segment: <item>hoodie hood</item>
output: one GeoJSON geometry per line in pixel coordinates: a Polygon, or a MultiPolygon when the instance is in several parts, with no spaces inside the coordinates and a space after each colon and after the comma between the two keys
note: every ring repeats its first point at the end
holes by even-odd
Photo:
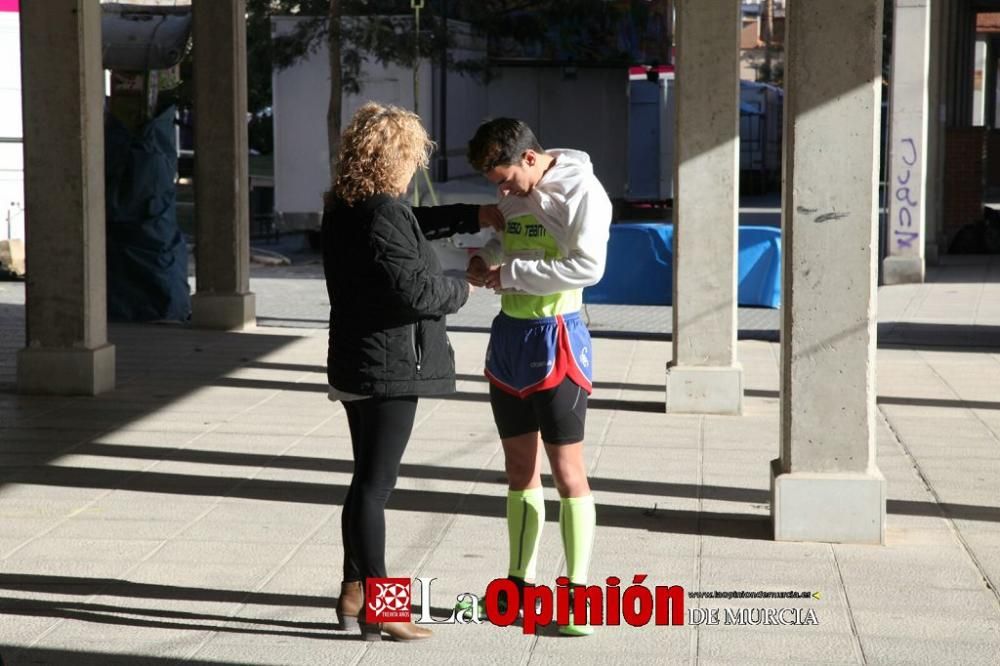
{"type": "Polygon", "coordinates": [[[588,154],[582,151],[571,149],[553,149],[545,152],[555,157],[555,161],[527,196],[533,200],[540,211],[550,215],[565,215],[568,208],[572,208],[573,201],[581,196],[585,190],[584,184],[589,182],[593,177],[593,166],[588,154]]]}
{"type": "Polygon", "coordinates": [[[538,295],[546,295],[569,289],[577,289],[596,284],[603,274],[613,207],[603,187],[596,177],[589,155],[579,150],[553,149],[545,152],[557,159],[526,196],[500,196],[498,205],[506,220],[523,215],[532,215],[554,239],[561,255],[557,258],[539,259],[504,256],[499,239],[481,251],[488,265],[501,264],[501,287],[538,295]]]}

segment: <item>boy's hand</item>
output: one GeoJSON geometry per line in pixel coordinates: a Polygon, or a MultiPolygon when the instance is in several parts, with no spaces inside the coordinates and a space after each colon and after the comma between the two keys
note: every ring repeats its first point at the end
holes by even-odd
{"type": "Polygon", "coordinates": [[[489,267],[483,279],[483,283],[485,287],[498,291],[501,289],[501,266],[495,266],[493,267],[489,267]]]}
{"type": "Polygon", "coordinates": [[[481,205],[478,210],[478,220],[480,228],[490,228],[496,231],[503,231],[505,227],[505,220],[497,205],[491,204],[489,205],[481,205]]]}

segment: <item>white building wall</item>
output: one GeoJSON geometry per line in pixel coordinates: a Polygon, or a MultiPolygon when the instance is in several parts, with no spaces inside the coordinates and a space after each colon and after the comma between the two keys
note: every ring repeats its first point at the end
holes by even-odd
{"type": "Polygon", "coordinates": [[[596,174],[612,198],[623,197],[627,178],[628,68],[579,68],[573,73],[560,66],[498,67],[500,76],[487,86],[488,114],[493,117],[508,116],[520,118],[530,125],[544,148],[574,148],[588,152],[594,165],[596,174]]]}
{"type": "MultiPolygon", "coordinates": [[[[329,159],[326,117],[330,90],[327,48],[323,47],[289,68],[273,73],[274,157],[275,209],[284,216],[286,225],[296,226],[302,223],[317,223],[323,207],[322,195],[330,186],[329,159]],[[298,219],[304,214],[315,218],[298,219]]],[[[365,63],[361,75],[361,94],[344,96],[342,106],[342,126],[346,125],[359,107],[369,99],[413,109],[413,70],[395,65],[383,66],[377,63],[365,63]]],[[[420,93],[420,113],[425,125],[433,135],[432,100],[432,72],[429,62],[424,60],[419,73],[420,93]]],[[[272,36],[278,36],[291,31],[299,19],[292,17],[273,18],[272,36]]]]}
{"type": "MultiPolygon", "coordinates": [[[[440,118],[435,118],[435,139],[448,155],[448,179],[477,176],[468,164],[466,157],[467,143],[481,122],[489,115],[485,87],[471,76],[462,76],[449,70],[445,89],[446,95],[445,136],[441,138],[440,118]]],[[[449,20],[449,36],[454,40],[450,55],[457,62],[475,60],[485,56],[485,42],[472,34],[468,24],[449,20]]],[[[441,104],[440,66],[435,66],[435,85],[434,89],[435,113],[439,111],[441,104]]]]}
{"type": "Polygon", "coordinates": [[[23,158],[22,143],[20,59],[19,14],[15,11],[5,10],[9,3],[0,7],[0,240],[11,238],[24,239],[23,192],[23,158]]]}
{"type": "Polygon", "coordinates": [[[976,38],[974,53],[974,67],[972,113],[972,126],[983,126],[985,118],[986,100],[985,84],[987,79],[986,70],[986,64],[988,49],[987,40],[980,36],[976,38]]]}
{"type": "MultiPolygon", "coordinates": [[[[479,179],[466,162],[466,145],[480,123],[487,118],[510,116],[525,120],[536,132],[544,148],[576,148],[589,153],[595,165],[595,171],[612,198],[625,195],[628,104],[627,94],[628,68],[579,68],[572,72],[558,66],[497,66],[496,77],[486,85],[451,71],[447,81],[446,142],[449,179],[479,179]]],[[[285,216],[286,224],[304,214],[315,220],[322,207],[321,195],[329,186],[326,121],[329,86],[327,51],[323,48],[292,67],[274,74],[275,208],[285,216]]],[[[362,73],[362,93],[344,98],[343,122],[347,122],[358,106],[368,99],[412,108],[412,70],[405,68],[367,63],[362,73]]],[[[438,87],[434,81],[436,66],[425,60],[420,70],[420,114],[434,139],[440,144],[438,87]]],[[[473,57],[481,48],[466,33],[451,56],[457,60],[473,57]]],[[[275,19],[276,35],[291,29],[297,18],[275,19]]]]}

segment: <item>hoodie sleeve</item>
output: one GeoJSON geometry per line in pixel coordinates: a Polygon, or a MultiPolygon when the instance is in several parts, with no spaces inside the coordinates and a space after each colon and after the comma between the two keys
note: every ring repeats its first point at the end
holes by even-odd
{"type": "Polygon", "coordinates": [[[513,259],[501,268],[501,284],[503,289],[513,289],[536,295],[542,295],[594,285],[602,278],[605,269],[609,229],[612,217],[612,204],[597,179],[591,176],[579,183],[579,192],[566,192],[564,197],[554,197],[548,204],[551,211],[547,218],[560,226],[557,237],[564,239],[564,258],[535,260],[513,259]]]}

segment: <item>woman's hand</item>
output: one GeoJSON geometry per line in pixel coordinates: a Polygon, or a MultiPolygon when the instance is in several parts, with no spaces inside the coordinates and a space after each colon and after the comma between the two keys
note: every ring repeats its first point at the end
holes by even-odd
{"type": "Polygon", "coordinates": [[[484,287],[496,290],[501,289],[500,278],[500,266],[488,266],[482,258],[478,256],[474,256],[469,263],[466,274],[466,278],[471,285],[484,287]]]}
{"type": "Polygon", "coordinates": [[[485,278],[489,270],[484,260],[480,256],[475,256],[471,258],[466,271],[466,278],[470,285],[482,287],[485,286],[485,278]]]}
{"type": "Polygon", "coordinates": [[[496,231],[503,231],[505,227],[505,220],[497,205],[491,204],[489,205],[481,205],[478,210],[478,220],[480,228],[490,228],[496,231]]]}

